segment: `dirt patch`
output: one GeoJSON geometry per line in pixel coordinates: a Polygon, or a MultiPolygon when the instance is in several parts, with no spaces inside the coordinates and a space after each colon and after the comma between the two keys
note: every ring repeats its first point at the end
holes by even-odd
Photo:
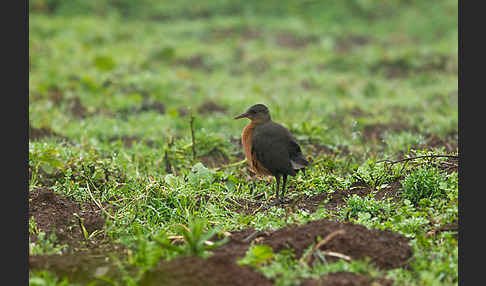
{"type": "MultiPolygon", "coordinates": [[[[79,283],[86,285],[94,281],[98,282],[94,285],[112,285],[97,279],[97,277],[102,276],[109,277],[116,281],[121,277],[122,273],[116,265],[112,258],[108,255],[108,251],[106,249],[102,251],[98,250],[95,251],[89,250],[59,255],[39,255],[29,256],[29,270],[40,269],[51,271],[59,277],[68,277],[69,281],[79,283]]],[[[121,251],[117,249],[111,249],[110,252],[115,253],[121,251]]]]}
{"type": "Polygon", "coordinates": [[[205,259],[194,257],[177,258],[168,263],[162,263],[154,269],[146,273],[140,284],[143,285],[199,285],[203,286],[222,285],[233,285],[237,286],[256,285],[260,286],[269,285],[273,285],[272,281],[248,267],[242,267],[237,264],[234,256],[230,254],[219,253],[205,259]]]}
{"type": "Polygon", "coordinates": [[[255,75],[259,75],[264,73],[268,71],[271,67],[271,66],[268,60],[264,58],[260,58],[249,61],[247,64],[247,68],[249,71],[255,75]]]}
{"type": "Polygon", "coordinates": [[[323,145],[316,141],[307,141],[309,142],[305,143],[305,147],[306,151],[310,153],[313,157],[316,157],[322,154],[333,155],[337,153],[331,148],[325,145],[323,145]]]}
{"type": "Polygon", "coordinates": [[[330,194],[326,193],[322,193],[314,195],[308,198],[300,199],[297,204],[300,209],[303,209],[312,213],[316,211],[319,206],[327,199],[328,201],[324,206],[327,210],[332,212],[337,210],[346,204],[346,198],[355,194],[361,197],[368,195],[372,191],[365,184],[355,183],[349,189],[345,190],[338,190],[330,194]]]}
{"type": "Polygon", "coordinates": [[[42,127],[38,128],[32,127],[29,122],[29,140],[35,141],[38,140],[48,137],[56,137],[62,139],[67,140],[67,138],[51,130],[50,128],[46,127],[42,127]]]}
{"type": "MultiPolygon", "coordinates": [[[[250,245],[250,241],[244,241],[255,231],[251,228],[231,232],[228,242],[220,247],[212,251],[213,255],[206,259],[195,257],[185,257],[177,258],[169,262],[161,261],[157,267],[146,273],[141,282],[141,285],[263,285],[273,285],[272,281],[248,267],[241,267],[236,263],[238,259],[243,257],[250,245]]],[[[212,238],[213,241],[218,239],[212,238]]]]}
{"type": "MultiPolygon", "coordinates": [[[[347,198],[353,195],[356,195],[362,198],[370,194],[373,190],[373,188],[364,183],[356,182],[351,185],[348,189],[342,190],[337,190],[332,193],[328,193],[324,192],[310,196],[302,195],[287,202],[284,207],[292,209],[298,209],[313,213],[322,206],[328,210],[331,214],[337,211],[346,205],[347,198]]],[[[247,199],[243,198],[239,199],[235,202],[231,201],[231,207],[235,212],[244,213],[247,215],[252,215],[260,211],[265,211],[265,206],[268,202],[262,200],[263,194],[252,199],[247,199]]],[[[382,200],[390,198],[396,202],[401,199],[400,192],[402,185],[400,181],[404,177],[401,177],[390,183],[385,187],[379,190],[374,195],[375,200],[382,200]]],[[[271,181],[268,188],[272,190],[273,186],[271,181]]],[[[292,192],[290,188],[287,192],[292,192]]]]}
{"type": "Polygon", "coordinates": [[[200,54],[198,54],[186,58],[182,58],[175,60],[175,64],[185,66],[191,69],[198,69],[203,70],[209,72],[210,72],[214,69],[209,65],[208,60],[208,56],[200,54]]]}
{"type": "MultiPolygon", "coordinates": [[[[57,168],[54,168],[50,173],[45,171],[41,165],[37,170],[37,181],[38,185],[43,185],[41,186],[49,187],[53,186],[57,183],[55,182],[61,181],[64,177],[64,173],[57,168]]],[[[32,172],[33,168],[29,166],[29,171],[28,175],[29,181],[31,177],[32,179],[32,172]]]]}
{"type": "Polygon", "coordinates": [[[165,114],[165,105],[162,103],[151,99],[147,96],[144,96],[143,102],[140,105],[134,106],[120,110],[118,113],[124,118],[129,114],[136,114],[149,111],[154,111],[160,114],[165,114]]]}
{"type": "Polygon", "coordinates": [[[415,132],[419,131],[415,127],[411,127],[404,123],[391,123],[389,124],[377,123],[364,126],[362,131],[362,135],[365,140],[370,140],[374,141],[379,140],[383,140],[383,136],[386,131],[391,132],[410,131],[415,132]]]}
{"type": "Polygon", "coordinates": [[[314,90],[319,89],[320,86],[314,82],[310,80],[304,80],[306,79],[302,80],[301,79],[300,85],[303,89],[310,90],[314,90]]]}
{"type": "Polygon", "coordinates": [[[244,41],[260,39],[262,36],[262,32],[254,28],[246,27],[232,27],[228,28],[224,28],[211,30],[210,35],[210,39],[219,40],[223,40],[228,38],[237,37],[242,38],[244,41]]]}
{"type": "Polygon", "coordinates": [[[400,58],[392,60],[383,60],[377,63],[370,68],[371,72],[383,72],[385,76],[390,79],[395,78],[402,78],[407,77],[413,74],[419,73],[434,72],[457,72],[457,65],[449,56],[443,55],[436,55],[421,56],[422,60],[416,61],[422,63],[421,65],[416,65],[412,63],[409,59],[404,58],[400,58]]]}
{"type": "Polygon", "coordinates": [[[356,47],[362,46],[367,44],[371,41],[369,37],[357,35],[349,35],[347,36],[339,37],[336,42],[335,49],[338,52],[345,53],[349,52],[356,47]]]}
{"type": "Polygon", "coordinates": [[[179,107],[177,111],[179,116],[182,117],[187,116],[190,112],[190,110],[186,107],[179,107]]]}
{"type": "Polygon", "coordinates": [[[372,279],[364,275],[348,272],[334,272],[323,276],[318,280],[309,279],[303,280],[301,286],[381,286],[392,286],[394,281],[387,279],[382,278],[376,279],[372,279]]]}
{"type": "MultiPolygon", "coordinates": [[[[368,229],[364,226],[350,223],[339,223],[334,221],[324,220],[313,221],[299,226],[287,226],[275,231],[264,237],[258,243],[269,245],[276,252],[286,249],[294,249],[296,257],[300,258],[304,252],[311,244],[316,243],[318,237],[324,238],[335,231],[344,230],[344,234],[335,237],[319,248],[323,251],[331,251],[346,255],[354,259],[361,259],[370,258],[380,269],[390,269],[407,266],[412,256],[412,249],[408,244],[410,239],[397,233],[373,229],[368,229]]],[[[340,259],[333,256],[326,255],[326,260],[330,262],[340,259]]]]}
{"type": "Polygon", "coordinates": [[[140,112],[151,111],[155,111],[161,114],[165,114],[165,106],[163,103],[145,98],[142,104],[138,110],[140,112]]]}
{"type": "Polygon", "coordinates": [[[298,35],[288,31],[280,31],[282,32],[278,32],[275,36],[275,40],[278,45],[285,48],[296,49],[301,48],[305,48],[307,45],[318,42],[319,38],[316,36],[311,35],[309,36],[304,36],[298,35]]]}
{"type": "Polygon", "coordinates": [[[213,168],[220,167],[224,165],[229,164],[230,162],[229,158],[224,154],[216,150],[212,150],[211,152],[206,155],[200,156],[198,156],[198,158],[206,167],[213,168]]]}
{"type": "Polygon", "coordinates": [[[54,85],[55,86],[50,86],[47,91],[47,95],[49,100],[56,106],[59,106],[63,100],[64,96],[64,92],[58,86],[54,85]]]}
{"type": "Polygon", "coordinates": [[[438,149],[442,147],[444,147],[446,152],[452,153],[458,151],[458,137],[457,133],[451,133],[442,138],[434,134],[430,134],[426,139],[424,144],[412,147],[410,148],[413,149],[422,149],[431,150],[438,149]]]}
{"type": "Polygon", "coordinates": [[[77,96],[73,96],[75,97],[70,98],[69,103],[69,109],[70,111],[74,116],[75,117],[79,119],[82,119],[86,117],[86,109],[82,104],[80,98],[77,96]]]}
{"type": "Polygon", "coordinates": [[[247,215],[252,215],[259,211],[263,206],[265,206],[266,202],[262,200],[252,200],[241,198],[242,199],[238,199],[234,202],[230,200],[230,208],[234,211],[238,213],[244,213],[247,215]]]}
{"type": "MultiPolygon", "coordinates": [[[[213,255],[205,260],[197,257],[185,257],[177,258],[169,262],[160,262],[158,266],[146,273],[140,284],[146,285],[273,285],[272,281],[248,267],[240,267],[235,261],[244,256],[252,241],[258,244],[267,244],[277,251],[292,247],[299,258],[303,251],[316,241],[317,237],[323,238],[337,230],[343,229],[346,233],[327,242],[321,249],[341,253],[356,259],[371,258],[380,268],[387,269],[406,266],[412,255],[412,248],[407,244],[409,239],[390,231],[370,230],[362,226],[349,223],[344,224],[326,220],[318,220],[299,226],[290,226],[274,231],[266,231],[256,232],[251,228],[231,233],[229,242],[213,251],[213,255]]],[[[349,276],[338,274],[331,277],[337,281],[345,280],[349,276]]],[[[330,261],[336,261],[336,257],[326,257],[330,261]]],[[[305,283],[313,283],[312,280],[305,283]]],[[[366,282],[372,282],[367,279],[366,282]]]]}
{"type": "MultiPolygon", "coordinates": [[[[54,232],[57,238],[57,243],[61,245],[66,244],[73,248],[80,247],[86,244],[82,229],[78,220],[73,214],[75,213],[84,220],[83,224],[87,232],[91,234],[96,230],[102,230],[104,226],[104,217],[101,211],[95,204],[87,203],[80,203],[69,200],[49,189],[45,188],[40,188],[29,193],[29,218],[33,216],[38,230],[44,232],[48,235],[54,232]]],[[[37,239],[37,234],[29,234],[30,241],[35,242],[37,239]]]]}
{"type": "MultiPolygon", "coordinates": [[[[303,200],[299,208],[303,208],[311,212],[315,212],[325,199],[329,199],[328,200],[324,207],[331,212],[337,211],[346,205],[346,201],[348,197],[355,195],[363,198],[370,194],[374,189],[364,183],[356,182],[351,185],[349,189],[343,190],[338,190],[328,195],[327,193],[323,193],[315,195],[303,200]]],[[[388,184],[388,186],[377,191],[373,197],[377,200],[381,200],[390,198],[394,201],[400,200],[400,195],[399,191],[402,186],[399,178],[395,181],[388,184]]]]}
{"type": "Polygon", "coordinates": [[[213,101],[207,101],[200,105],[197,111],[201,114],[209,114],[218,112],[221,113],[225,113],[227,110],[228,109],[220,105],[213,101]]]}
{"type": "MultiPolygon", "coordinates": [[[[324,251],[332,251],[347,255],[354,259],[362,259],[367,256],[381,268],[386,269],[406,266],[413,254],[407,238],[393,232],[377,230],[370,230],[362,226],[349,223],[341,223],[325,220],[318,220],[299,226],[293,225],[285,227],[275,231],[264,231],[256,232],[251,228],[232,232],[227,243],[213,251],[213,255],[206,259],[198,257],[179,257],[169,262],[162,261],[154,268],[145,273],[139,285],[273,285],[273,282],[249,267],[242,267],[237,264],[237,260],[243,257],[252,242],[269,245],[276,251],[292,247],[298,258],[318,237],[325,238],[328,234],[344,229],[345,233],[332,239],[320,248],[324,251]]],[[[71,281],[91,282],[101,275],[112,277],[116,280],[120,278],[119,268],[115,266],[107,252],[86,251],[74,254],[35,256],[29,257],[29,265],[31,269],[48,269],[60,276],[68,276],[71,281]]],[[[360,276],[353,277],[348,274],[330,274],[318,280],[330,279],[336,283],[344,281],[348,278],[356,278],[352,281],[371,282],[360,276]]],[[[303,285],[320,285],[312,283],[319,281],[305,280],[303,285]]],[[[329,263],[339,258],[325,256],[329,263]]],[[[128,272],[136,270],[129,267],[128,272]]],[[[340,284],[325,284],[329,285],[342,285],[340,284]]],[[[117,249],[118,255],[122,252],[117,249]]],[[[220,238],[212,238],[213,241],[220,238]]]]}
{"type": "Polygon", "coordinates": [[[152,147],[155,145],[154,141],[150,140],[145,140],[140,137],[136,136],[113,136],[115,137],[111,137],[107,140],[110,142],[114,142],[119,141],[123,142],[124,147],[129,148],[131,148],[135,142],[142,142],[146,144],[147,146],[152,147]]]}

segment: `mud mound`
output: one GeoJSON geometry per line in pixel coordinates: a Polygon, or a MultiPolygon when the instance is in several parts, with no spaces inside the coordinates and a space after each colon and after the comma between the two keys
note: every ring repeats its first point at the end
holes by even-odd
{"type": "Polygon", "coordinates": [[[371,39],[365,36],[357,35],[346,35],[348,36],[343,36],[338,38],[335,46],[335,50],[338,52],[346,53],[351,51],[356,47],[362,46],[368,44],[371,40],[371,39]]]}
{"type": "MultiPolygon", "coordinates": [[[[73,202],[49,189],[44,188],[38,189],[29,193],[29,218],[33,216],[38,230],[44,232],[48,235],[54,232],[57,238],[57,243],[62,244],[66,244],[72,247],[78,247],[82,245],[84,240],[83,232],[78,219],[72,214],[75,213],[84,220],[83,224],[90,235],[96,230],[102,229],[104,225],[104,217],[99,208],[95,204],[73,202]]],[[[30,240],[35,242],[38,236],[30,233],[30,240]]]]}
{"type": "Polygon", "coordinates": [[[246,239],[255,232],[251,227],[247,229],[232,232],[228,242],[220,247],[212,251],[213,255],[206,259],[195,257],[184,257],[175,259],[169,262],[160,262],[158,266],[145,274],[140,284],[143,285],[200,285],[202,286],[207,285],[264,285],[273,285],[272,281],[248,267],[239,266],[236,261],[244,256],[250,245],[251,240],[246,239]]]}
{"type": "Polygon", "coordinates": [[[147,146],[152,147],[155,145],[155,142],[151,140],[147,140],[142,138],[138,136],[116,136],[108,138],[108,141],[111,142],[121,141],[126,148],[131,148],[135,142],[142,142],[146,144],[147,146]]]}
{"type": "Polygon", "coordinates": [[[69,101],[69,109],[72,115],[74,115],[75,118],[81,119],[85,118],[87,113],[86,109],[83,105],[79,96],[73,96],[69,101]]]}
{"type": "MultiPolygon", "coordinates": [[[[71,282],[81,283],[85,285],[94,281],[100,276],[111,277],[116,280],[121,276],[119,269],[107,254],[104,254],[99,251],[95,252],[91,251],[84,251],[73,254],[51,255],[43,255],[29,256],[29,269],[42,269],[50,271],[61,277],[68,277],[71,282]]],[[[107,285],[109,284],[98,283],[94,285],[107,285]]],[[[102,282],[100,280],[96,282],[102,282]]]]}
{"type": "Polygon", "coordinates": [[[224,154],[216,150],[214,150],[209,153],[205,155],[199,157],[199,160],[206,166],[210,168],[214,168],[223,166],[224,165],[229,164],[230,162],[229,158],[224,154]]]}
{"type": "Polygon", "coordinates": [[[393,281],[386,279],[381,278],[381,279],[374,280],[366,276],[353,273],[349,272],[335,272],[323,276],[318,280],[307,279],[302,282],[301,286],[381,286],[393,286],[393,281]]]}
{"type": "Polygon", "coordinates": [[[32,141],[43,139],[41,138],[50,137],[57,137],[63,139],[67,139],[53,131],[49,128],[45,127],[38,128],[32,127],[29,123],[29,140],[34,140],[32,141]]]}
{"type": "Polygon", "coordinates": [[[224,113],[228,110],[224,107],[212,101],[205,101],[198,109],[198,113],[203,114],[209,114],[217,112],[224,113]]]}
{"type": "Polygon", "coordinates": [[[450,152],[450,153],[459,151],[458,150],[458,142],[457,133],[453,134],[451,134],[447,135],[442,138],[434,134],[430,135],[426,138],[426,143],[424,144],[412,147],[411,149],[419,149],[417,150],[424,149],[430,150],[437,149],[443,147],[444,147],[446,152],[450,152]]]}
{"type": "Polygon", "coordinates": [[[285,48],[295,49],[300,48],[305,48],[307,45],[315,43],[319,41],[319,37],[311,35],[309,36],[304,36],[295,34],[289,31],[280,31],[282,32],[278,32],[275,36],[275,40],[278,45],[285,48]]]}
{"type": "MultiPolygon", "coordinates": [[[[322,206],[325,200],[328,200],[324,207],[331,212],[336,211],[346,205],[346,200],[349,196],[356,195],[361,197],[365,197],[373,191],[373,188],[364,183],[357,182],[352,184],[349,189],[342,190],[338,190],[332,193],[321,193],[310,196],[302,195],[295,199],[291,200],[284,205],[303,210],[312,213],[322,206]]],[[[231,206],[234,211],[239,213],[243,212],[248,215],[251,215],[259,211],[264,211],[266,203],[265,201],[256,199],[250,200],[242,198],[236,201],[236,203],[231,206]]],[[[387,187],[380,189],[374,196],[376,200],[381,200],[391,198],[394,202],[400,199],[400,191],[402,185],[399,177],[396,181],[389,183],[387,187]]]]}
{"type": "Polygon", "coordinates": [[[219,253],[205,259],[194,257],[189,257],[179,258],[167,263],[163,262],[156,268],[146,273],[139,285],[165,285],[169,286],[176,285],[198,285],[202,286],[223,285],[232,285],[236,286],[257,285],[255,286],[273,285],[272,281],[248,267],[242,267],[237,264],[233,256],[219,253]]]}
{"type": "Polygon", "coordinates": [[[367,140],[372,140],[374,141],[379,140],[383,140],[383,136],[386,131],[392,132],[396,132],[407,131],[417,132],[417,129],[408,125],[404,123],[392,123],[388,124],[376,123],[378,124],[374,124],[366,125],[362,131],[362,133],[363,137],[367,140]]]}
{"type": "MultiPolygon", "coordinates": [[[[408,245],[409,239],[397,233],[372,229],[368,229],[364,226],[350,223],[341,223],[325,220],[318,220],[299,226],[288,226],[275,231],[264,237],[259,243],[269,245],[276,252],[286,249],[294,249],[297,258],[301,257],[304,252],[311,244],[316,243],[318,237],[324,238],[335,231],[344,230],[344,234],[335,237],[320,247],[320,250],[331,251],[346,255],[354,259],[364,259],[368,256],[380,269],[389,269],[406,266],[409,260],[412,256],[412,248],[408,245]]],[[[336,261],[338,258],[326,255],[327,261],[336,261]]]]}
{"type": "Polygon", "coordinates": [[[199,54],[195,54],[197,55],[189,56],[191,57],[176,59],[175,64],[184,66],[191,69],[197,69],[205,71],[210,72],[214,69],[213,68],[208,62],[208,57],[207,55],[199,54]]]}

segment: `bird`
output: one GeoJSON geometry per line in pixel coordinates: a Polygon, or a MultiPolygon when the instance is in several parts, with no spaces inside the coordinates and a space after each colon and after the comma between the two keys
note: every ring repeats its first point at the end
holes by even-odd
{"type": "Polygon", "coordinates": [[[280,124],[272,121],[269,109],[263,104],[255,104],[250,107],[243,113],[233,118],[235,119],[248,118],[250,121],[244,128],[241,135],[241,141],[244,153],[251,170],[258,175],[269,176],[275,177],[276,185],[276,198],[272,205],[276,205],[285,201],[285,189],[288,175],[295,176],[300,169],[305,176],[305,168],[310,164],[304,156],[300,147],[295,138],[287,128],[280,124]],[[280,189],[280,180],[282,177],[282,186],[280,189]]]}

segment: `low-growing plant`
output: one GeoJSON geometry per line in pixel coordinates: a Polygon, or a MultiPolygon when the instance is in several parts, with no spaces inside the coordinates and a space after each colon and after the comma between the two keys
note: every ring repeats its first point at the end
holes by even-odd
{"type": "Polygon", "coordinates": [[[184,241],[184,244],[180,245],[176,245],[166,236],[157,237],[156,240],[160,246],[178,254],[182,256],[199,256],[205,258],[211,255],[210,251],[226,243],[227,241],[227,237],[215,242],[209,240],[219,231],[215,228],[208,231],[205,231],[207,224],[205,220],[201,219],[191,219],[189,222],[188,227],[182,224],[178,225],[184,241]]]}
{"type": "Polygon", "coordinates": [[[346,205],[342,212],[342,216],[346,218],[352,218],[357,216],[362,213],[369,213],[370,217],[383,216],[388,216],[392,211],[392,207],[387,200],[381,201],[376,200],[371,194],[365,197],[361,197],[355,194],[354,194],[346,199],[346,205]]]}
{"type": "Polygon", "coordinates": [[[70,282],[67,277],[62,278],[62,279],[56,275],[48,271],[44,270],[34,270],[29,273],[29,286],[64,286],[75,285],[70,282]]]}
{"type": "Polygon", "coordinates": [[[48,237],[45,232],[41,232],[37,233],[37,242],[29,242],[29,255],[36,255],[57,254],[61,254],[64,249],[68,246],[55,243],[57,239],[55,233],[51,233],[48,237]]]}
{"type": "Polygon", "coordinates": [[[252,245],[246,252],[245,256],[237,261],[238,264],[242,266],[251,266],[256,267],[264,264],[269,262],[274,256],[274,254],[273,250],[270,246],[266,245],[252,245]]]}
{"type": "Polygon", "coordinates": [[[408,175],[404,179],[402,182],[403,188],[402,194],[404,198],[409,199],[412,203],[417,204],[421,199],[428,198],[433,198],[444,197],[447,195],[441,185],[446,179],[437,168],[426,165],[422,165],[415,169],[408,175]]]}

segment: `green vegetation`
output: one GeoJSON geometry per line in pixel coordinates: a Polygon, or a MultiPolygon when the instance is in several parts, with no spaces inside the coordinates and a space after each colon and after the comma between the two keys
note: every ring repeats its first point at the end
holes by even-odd
{"type": "MultiPolygon", "coordinates": [[[[29,0],[29,130],[29,193],[45,187],[73,201],[101,206],[106,225],[100,231],[84,229],[83,246],[118,243],[130,251],[118,259],[122,283],[133,285],[160,261],[169,261],[182,256],[209,257],[214,249],[226,242],[224,233],[243,229],[270,230],[323,218],[360,224],[370,228],[394,231],[410,238],[414,256],[409,268],[380,270],[371,261],[361,260],[330,262],[323,260],[304,266],[291,251],[274,252],[266,246],[253,245],[239,263],[253,268],[280,285],[296,285],[305,278],[316,278],[329,272],[348,271],[375,278],[384,277],[394,280],[397,285],[458,285],[458,253],[457,230],[437,231],[442,225],[458,223],[458,182],[457,163],[444,157],[416,159],[394,163],[383,161],[422,156],[457,155],[458,109],[458,52],[457,1],[227,1],[125,1],[119,0],[87,1],[29,0]],[[322,193],[328,195],[313,212],[292,204],[243,211],[243,202],[262,202],[274,195],[274,186],[261,179],[250,179],[237,141],[246,122],[232,118],[256,103],[264,103],[269,107],[273,119],[289,128],[299,141],[305,155],[312,158],[312,167],[288,181],[288,198],[297,202],[322,193]],[[359,193],[343,197],[344,204],[331,209],[325,206],[332,196],[365,185],[370,191],[364,195],[359,193]],[[194,118],[195,147],[191,144],[191,114],[194,118]],[[389,188],[395,192],[386,198],[382,196],[389,188]]],[[[38,239],[30,242],[30,255],[61,254],[73,250],[56,236],[45,234],[31,216],[28,231],[38,239]]],[[[69,285],[69,279],[44,270],[31,270],[30,285],[69,285]]]]}

